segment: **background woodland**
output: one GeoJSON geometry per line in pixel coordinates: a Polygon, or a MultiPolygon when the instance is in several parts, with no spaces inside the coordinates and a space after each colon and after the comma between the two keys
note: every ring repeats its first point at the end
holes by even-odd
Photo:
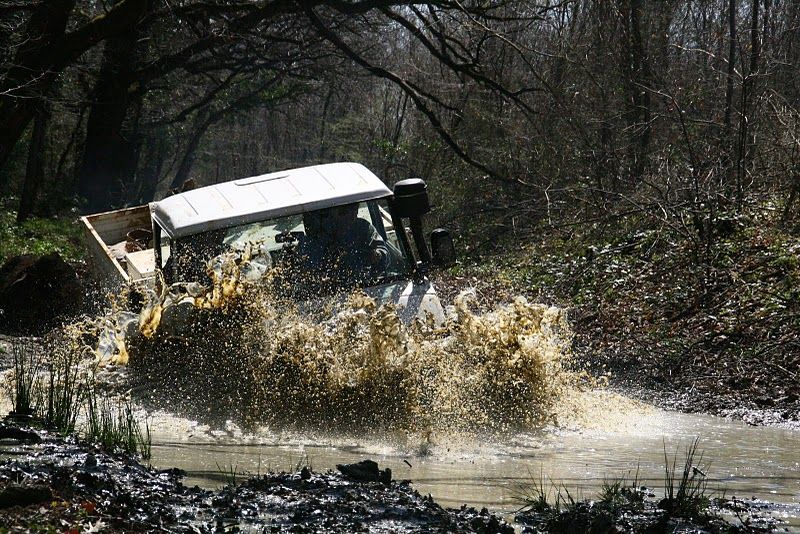
{"type": "Polygon", "coordinates": [[[634,213],[650,225],[665,226],[707,247],[718,227],[749,203],[771,196],[787,221],[795,216],[800,177],[800,0],[565,0],[447,1],[418,4],[388,0],[216,1],[164,0],[3,0],[0,9],[0,194],[14,199],[18,219],[55,213],[69,205],[85,213],[147,202],[191,178],[201,185],[303,165],[340,160],[361,161],[390,183],[409,176],[428,178],[437,201],[439,222],[458,229],[470,248],[492,246],[508,236],[525,237],[541,225],[608,224],[634,213]]]}

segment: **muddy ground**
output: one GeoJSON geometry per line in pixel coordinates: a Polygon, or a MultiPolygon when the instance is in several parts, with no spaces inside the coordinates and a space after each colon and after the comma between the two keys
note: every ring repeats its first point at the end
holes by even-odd
{"type": "Polygon", "coordinates": [[[159,471],[147,468],[128,455],[110,453],[78,443],[73,439],[63,440],[44,433],[5,427],[0,428],[0,436],[5,436],[2,454],[7,459],[0,464],[0,532],[234,532],[238,531],[273,532],[514,532],[511,526],[494,514],[473,508],[445,509],[428,497],[421,495],[406,481],[392,481],[388,472],[373,464],[342,469],[343,472],[316,473],[306,468],[297,473],[273,473],[252,478],[240,484],[213,491],[182,485],[180,470],[159,471]]]}
{"type": "MultiPolygon", "coordinates": [[[[232,531],[343,532],[511,532],[513,527],[491,512],[471,508],[445,509],[414,490],[409,482],[355,480],[340,473],[282,473],[253,478],[241,484],[216,491],[184,487],[180,471],[151,471],[132,458],[39,433],[14,436],[4,444],[2,455],[11,458],[0,464],[0,532],[228,532],[232,531]]],[[[644,491],[643,500],[609,507],[588,501],[531,509],[516,516],[516,529],[525,532],[762,532],[781,530],[782,525],[759,511],[759,502],[717,502],[697,517],[677,518],[644,491]],[[718,514],[725,514],[729,521],[746,521],[741,527],[719,519],[718,514]]],[[[783,401],[777,406],[762,407],[750,396],[727,394],[708,380],[709,388],[691,388],[691,381],[676,376],[674,380],[658,382],[662,368],[654,368],[646,359],[631,367],[629,357],[615,358],[614,345],[592,346],[594,318],[581,316],[582,309],[572,310],[576,333],[576,363],[600,374],[611,371],[611,386],[663,406],[689,411],[703,411],[739,417],[756,425],[797,421],[796,400],[783,401]]],[[[438,284],[455,289],[475,284],[487,303],[511,299],[514,293],[493,287],[483,288],[472,279],[438,284]]],[[[8,346],[19,338],[1,338],[0,343],[8,346]]],[[[10,357],[8,350],[0,360],[10,357]]]]}
{"type": "Polygon", "coordinates": [[[0,433],[0,532],[172,532],[176,533],[247,532],[457,532],[508,533],[516,531],[532,532],[770,532],[782,529],[780,523],[759,511],[758,503],[718,501],[686,518],[674,512],[672,504],[656,501],[646,488],[621,489],[603,501],[562,502],[560,507],[531,500],[512,525],[494,513],[465,506],[454,510],[445,508],[413,489],[412,482],[391,480],[391,472],[369,461],[339,467],[339,472],[316,473],[306,466],[296,473],[268,473],[214,491],[183,485],[181,470],[157,470],[146,467],[130,456],[111,452],[40,431],[3,424],[0,433]],[[726,514],[735,519],[723,520],[719,514],[726,514]]]}

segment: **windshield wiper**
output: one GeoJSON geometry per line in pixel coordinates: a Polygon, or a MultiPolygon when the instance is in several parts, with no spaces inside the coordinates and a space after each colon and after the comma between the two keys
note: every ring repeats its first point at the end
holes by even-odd
{"type": "Polygon", "coordinates": [[[364,287],[368,287],[372,286],[377,285],[387,284],[400,281],[407,281],[412,279],[410,273],[393,273],[391,274],[386,274],[374,277],[364,281],[367,282],[361,286],[364,287]]]}

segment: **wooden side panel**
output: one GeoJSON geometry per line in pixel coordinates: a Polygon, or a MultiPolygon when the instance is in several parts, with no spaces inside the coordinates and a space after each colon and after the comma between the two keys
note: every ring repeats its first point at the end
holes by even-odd
{"type": "Polygon", "coordinates": [[[108,246],[124,241],[128,232],[136,228],[140,228],[151,229],[150,214],[148,205],[144,205],[131,208],[118,210],[87,216],[86,218],[88,222],[94,229],[104,243],[108,246]]]}
{"type": "Polygon", "coordinates": [[[114,285],[121,285],[128,282],[129,277],[124,267],[114,258],[109,250],[110,246],[126,240],[127,233],[136,228],[150,229],[151,225],[150,218],[149,205],[142,206],[81,217],[85,232],[90,264],[93,273],[98,279],[105,280],[114,285]]]}
{"type": "Polygon", "coordinates": [[[113,285],[120,285],[127,282],[127,275],[120,264],[111,255],[107,247],[99,235],[94,229],[87,217],[81,217],[81,221],[84,225],[87,247],[89,254],[88,262],[93,276],[99,280],[107,281],[113,285]]]}

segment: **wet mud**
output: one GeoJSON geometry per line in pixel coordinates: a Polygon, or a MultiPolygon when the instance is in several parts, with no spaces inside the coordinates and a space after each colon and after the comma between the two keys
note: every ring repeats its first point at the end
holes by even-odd
{"type": "Polygon", "coordinates": [[[560,510],[548,509],[526,510],[516,515],[516,522],[520,525],[522,534],[562,534],[582,532],[591,534],[612,533],[693,533],[702,534],[787,532],[792,530],[782,527],[781,522],[768,513],[761,513],[758,501],[733,501],[718,499],[711,503],[708,509],[693,517],[676,516],[663,501],[657,501],[647,488],[639,488],[630,492],[628,498],[612,503],[591,501],[569,502],[560,510]]]}
{"type": "Polygon", "coordinates": [[[272,532],[513,532],[512,527],[499,517],[487,511],[471,508],[445,509],[428,497],[419,494],[408,481],[391,481],[383,470],[375,480],[353,471],[315,473],[307,466],[296,473],[268,473],[216,491],[183,486],[181,470],[156,470],[145,467],[129,456],[111,453],[35,431],[42,443],[5,439],[0,454],[5,459],[0,464],[0,531],[21,532],[228,532],[237,531],[272,532]]]}
{"type": "MultiPolygon", "coordinates": [[[[556,421],[558,405],[565,393],[584,386],[588,377],[568,370],[570,329],[560,309],[530,302],[521,297],[487,312],[477,310],[471,293],[459,294],[445,324],[419,321],[403,324],[395,306],[381,303],[358,291],[325,302],[320,317],[277,298],[266,286],[248,285],[237,278],[234,290],[219,290],[219,300],[207,296],[178,304],[169,297],[148,304],[138,318],[138,330],[115,350],[124,352],[134,386],[148,389],[151,404],[196,417],[234,418],[245,427],[264,424],[272,427],[354,431],[401,430],[415,432],[431,430],[465,432],[488,429],[499,432],[539,428],[556,421]],[[179,325],[171,319],[182,305],[188,319],[179,325]]],[[[112,362],[120,359],[119,351],[109,356],[112,362]]],[[[217,295],[212,289],[203,295],[217,295]]]]}
{"type": "MultiPolygon", "coordinates": [[[[750,362],[753,369],[728,369],[728,357],[718,353],[715,358],[689,358],[685,360],[664,357],[658,347],[649,347],[636,337],[641,328],[617,329],[599,321],[597,307],[590,305],[571,305],[550,291],[537,295],[533,289],[500,282],[492,277],[460,277],[440,272],[434,281],[444,302],[468,288],[475,294],[478,306],[488,308],[521,294],[531,296],[541,301],[559,303],[568,317],[572,330],[570,368],[585,371],[596,377],[605,377],[610,388],[622,394],[666,409],[690,413],[704,413],[739,419],[749,424],[800,428],[800,399],[797,387],[798,381],[793,366],[784,367],[756,359],[750,362]]],[[[662,343],[676,342],[665,334],[662,343]]],[[[620,317],[630,320],[627,312],[620,317]]]]}
{"type": "Polygon", "coordinates": [[[643,386],[641,377],[637,378],[631,377],[629,372],[621,371],[613,374],[608,384],[609,388],[625,396],[668,410],[689,413],[709,414],[741,421],[751,426],[770,426],[800,430],[800,403],[779,403],[771,407],[761,406],[749,399],[711,391],[700,391],[678,384],[669,385],[665,384],[658,385],[648,384],[643,386]]]}
{"type": "Polygon", "coordinates": [[[0,435],[0,532],[196,532],[477,532],[481,533],[610,532],[707,532],[711,533],[792,531],[774,516],[775,505],[761,501],[714,499],[692,515],[676,513],[677,506],[644,487],[622,489],[609,497],[577,501],[567,494],[556,503],[528,501],[528,506],[511,518],[471,507],[445,508],[414,489],[413,481],[393,480],[391,471],[369,460],[338,467],[338,471],[316,472],[308,464],[291,473],[268,473],[237,481],[235,472],[219,474],[230,479],[228,485],[216,491],[183,485],[184,473],[178,469],[158,470],[146,467],[129,455],[114,453],[40,431],[2,425],[0,435]]]}

